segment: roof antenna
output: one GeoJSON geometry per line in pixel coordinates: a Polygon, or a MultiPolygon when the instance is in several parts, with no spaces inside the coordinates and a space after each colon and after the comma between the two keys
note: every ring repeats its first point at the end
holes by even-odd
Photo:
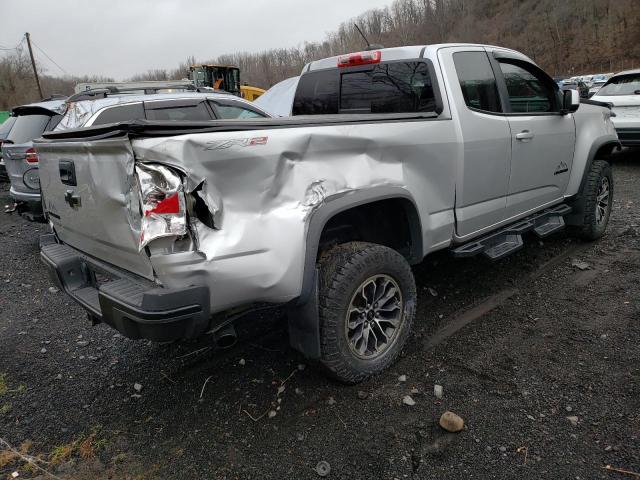
{"type": "Polygon", "coordinates": [[[365,51],[381,49],[385,47],[384,46],[380,44],[370,44],[370,43],[356,22],[354,25],[357,30],[364,40],[366,44],[366,46],[365,51]]]}

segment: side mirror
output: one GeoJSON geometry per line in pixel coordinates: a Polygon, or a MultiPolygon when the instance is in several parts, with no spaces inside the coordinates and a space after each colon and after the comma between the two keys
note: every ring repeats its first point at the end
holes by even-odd
{"type": "Polygon", "coordinates": [[[571,113],[577,111],[580,105],[580,96],[578,91],[573,89],[562,90],[563,97],[562,98],[562,110],[564,114],[571,113]]]}

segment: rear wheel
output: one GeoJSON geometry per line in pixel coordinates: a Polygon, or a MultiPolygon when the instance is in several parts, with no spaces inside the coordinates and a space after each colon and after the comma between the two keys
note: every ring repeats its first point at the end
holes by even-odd
{"type": "Polygon", "coordinates": [[[595,240],[601,237],[605,233],[610,217],[613,201],[613,179],[610,164],[603,160],[595,160],[591,166],[587,176],[583,194],[585,198],[585,203],[583,215],[582,224],[577,226],[577,235],[586,240],[595,240]]]}
{"type": "Polygon", "coordinates": [[[413,320],[416,301],[415,283],[411,269],[405,258],[393,249],[380,245],[362,242],[351,242],[335,247],[320,258],[320,302],[319,309],[321,344],[321,364],[331,376],[345,383],[356,383],[387,368],[399,355],[408,337],[413,320]]]}

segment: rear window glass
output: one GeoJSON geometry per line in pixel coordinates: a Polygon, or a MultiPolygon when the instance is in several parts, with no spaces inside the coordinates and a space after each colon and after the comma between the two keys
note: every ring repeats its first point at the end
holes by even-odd
{"type": "Polygon", "coordinates": [[[433,91],[427,65],[421,62],[398,62],[394,63],[376,65],[372,71],[348,73],[342,74],[341,80],[340,113],[390,113],[423,112],[435,110],[435,103],[433,91]]]}
{"type": "Polygon", "coordinates": [[[625,75],[613,78],[609,82],[609,83],[602,87],[598,93],[599,96],[608,96],[629,95],[640,94],[640,74],[635,74],[631,75],[625,75]]]}
{"type": "Polygon", "coordinates": [[[264,116],[250,109],[244,108],[237,106],[216,104],[217,112],[221,119],[239,119],[256,118],[260,118],[264,117],[264,116]]]}
{"type": "Polygon", "coordinates": [[[339,89],[340,75],[336,68],[331,70],[317,71],[303,74],[300,78],[294,99],[294,103],[292,111],[292,115],[338,114],[339,105],[339,89]]]}
{"type": "Polygon", "coordinates": [[[187,121],[207,121],[213,119],[204,101],[196,104],[186,105],[176,102],[175,106],[166,102],[161,108],[150,108],[147,105],[146,112],[146,119],[151,120],[187,121]]]}
{"type": "Polygon", "coordinates": [[[144,110],[141,103],[137,103],[135,104],[131,104],[111,107],[106,109],[97,116],[92,125],[97,125],[106,124],[139,119],[144,119],[145,117],[144,110]]]}
{"type": "Polygon", "coordinates": [[[364,71],[334,69],[308,73],[301,76],[294,101],[293,115],[352,113],[410,113],[435,111],[436,105],[432,83],[427,63],[415,62],[400,62],[382,63],[364,71]]]}
{"type": "Polygon", "coordinates": [[[36,138],[40,137],[48,125],[51,117],[47,115],[22,115],[17,118],[6,139],[16,144],[20,144],[28,142],[36,138]]]}
{"type": "Polygon", "coordinates": [[[16,117],[8,117],[0,126],[0,140],[2,140],[6,138],[16,120],[16,117]]]}

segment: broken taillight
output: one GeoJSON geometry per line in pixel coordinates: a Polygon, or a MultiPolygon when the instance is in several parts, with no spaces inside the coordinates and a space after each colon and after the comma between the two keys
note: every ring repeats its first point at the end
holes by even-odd
{"type": "Polygon", "coordinates": [[[346,67],[379,63],[381,60],[381,51],[363,51],[339,56],[337,64],[338,67],[346,67]]]}
{"type": "Polygon", "coordinates": [[[139,243],[140,250],[150,242],[157,238],[173,236],[181,236],[187,234],[186,215],[186,209],[181,177],[175,171],[162,165],[142,164],[136,164],[136,174],[140,191],[142,216],[141,221],[141,229],[139,243]]]}
{"type": "Polygon", "coordinates": [[[26,150],[25,155],[25,159],[27,163],[32,164],[38,164],[39,162],[38,154],[34,148],[30,148],[26,150]]]}

